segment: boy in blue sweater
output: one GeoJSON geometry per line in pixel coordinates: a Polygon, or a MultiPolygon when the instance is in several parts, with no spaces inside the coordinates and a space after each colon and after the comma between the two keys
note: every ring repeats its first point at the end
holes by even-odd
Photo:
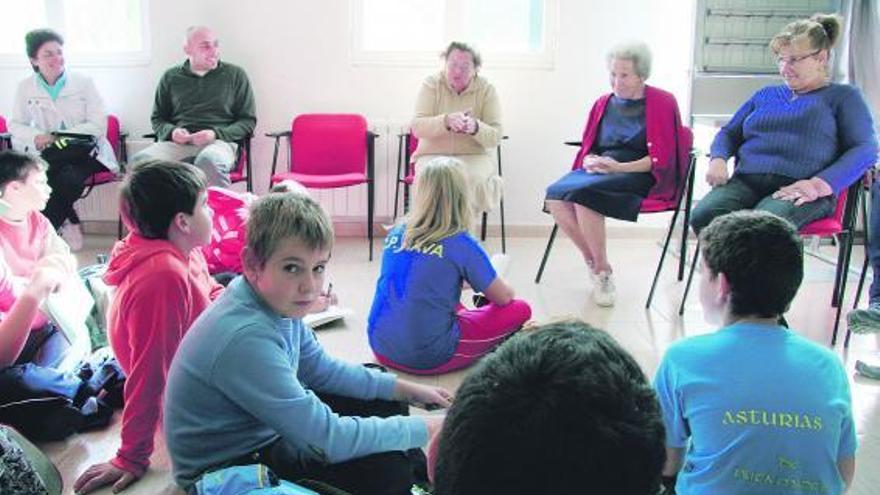
{"type": "Polygon", "coordinates": [[[399,401],[448,407],[452,396],[443,389],[399,380],[393,375],[339,361],[328,356],[301,319],[320,294],[333,240],[331,222],[317,203],[307,196],[294,193],[272,193],[252,203],[247,228],[247,244],[243,253],[244,275],[233,280],[223,295],[198,318],[181,343],[170,368],[165,399],[165,431],[175,479],[186,490],[205,472],[235,464],[265,463],[282,478],[294,480],[305,478],[322,481],[357,494],[407,494],[412,483],[412,469],[405,451],[425,446],[430,434],[439,429],[443,419],[390,415],[407,409],[399,401]]]}
{"type": "Polygon", "coordinates": [[[676,492],[680,495],[707,494],[715,495],[812,493],[841,494],[852,482],[855,466],[856,438],[848,379],[838,357],[829,350],[800,336],[777,323],[796,294],[803,277],[803,243],[792,225],[778,216],[762,211],[743,211],[720,216],[701,232],[702,266],[700,297],[706,319],[723,325],[714,333],[685,339],[668,348],[654,380],[666,427],[667,459],[664,476],[677,477],[676,492]]]}

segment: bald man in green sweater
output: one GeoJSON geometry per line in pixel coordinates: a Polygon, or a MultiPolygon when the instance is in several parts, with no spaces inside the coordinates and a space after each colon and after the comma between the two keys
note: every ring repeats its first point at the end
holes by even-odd
{"type": "Polygon", "coordinates": [[[188,161],[205,172],[210,185],[225,187],[230,185],[229,172],[234,166],[238,141],[253,133],[256,122],[255,102],[248,77],[240,67],[220,61],[219,42],[215,33],[208,27],[196,26],[188,28],[183,49],[187,56],[185,63],[166,70],[157,87],[151,119],[157,142],[135,155],[131,161],[135,163],[149,159],[188,161]]]}

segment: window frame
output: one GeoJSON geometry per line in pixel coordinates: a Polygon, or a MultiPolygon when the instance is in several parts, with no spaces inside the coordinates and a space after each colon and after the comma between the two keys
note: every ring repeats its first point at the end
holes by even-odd
{"type": "MultiPolygon", "coordinates": [[[[135,51],[122,51],[101,53],[97,52],[79,52],[73,51],[65,44],[65,64],[72,67],[108,67],[147,66],[151,60],[151,36],[149,18],[150,0],[138,0],[140,4],[141,16],[142,49],[135,51]]],[[[42,0],[46,6],[47,15],[45,27],[56,30],[66,38],[63,28],[64,17],[62,0],[42,0]]],[[[26,54],[23,49],[21,53],[0,53],[0,68],[31,67],[26,54]]]]}
{"type": "MultiPolygon", "coordinates": [[[[357,67],[433,67],[437,65],[439,54],[446,46],[439,46],[431,51],[413,50],[380,51],[364,49],[362,41],[364,33],[363,16],[367,0],[350,0],[350,64],[357,67]]],[[[543,51],[534,53],[498,52],[479,48],[484,60],[483,66],[490,68],[517,68],[551,70],[555,68],[555,59],[557,50],[559,27],[559,0],[543,0],[544,15],[543,38],[543,51]]],[[[463,20],[461,16],[461,3],[469,0],[444,0],[446,7],[446,23],[443,29],[448,42],[455,39],[462,39],[463,20]]]]}

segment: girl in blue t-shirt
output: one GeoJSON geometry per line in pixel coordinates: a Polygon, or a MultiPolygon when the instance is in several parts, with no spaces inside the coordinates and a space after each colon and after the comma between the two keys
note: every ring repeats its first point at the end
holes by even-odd
{"type": "Polygon", "coordinates": [[[515,292],[496,273],[486,253],[469,232],[472,217],[466,177],[458,160],[448,157],[439,157],[419,167],[412,211],[390,231],[385,240],[381,270],[368,322],[369,341],[378,362],[413,374],[439,374],[468,366],[498,345],[530,318],[532,311],[526,302],[513,298],[515,292]],[[463,283],[486,295],[489,304],[470,310],[460,303],[463,283]]]}

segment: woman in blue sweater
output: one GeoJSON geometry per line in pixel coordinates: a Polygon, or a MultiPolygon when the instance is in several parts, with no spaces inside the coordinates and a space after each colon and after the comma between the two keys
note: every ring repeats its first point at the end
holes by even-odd
{"type": "Polygon", "coordinates": [[[753,95],[718,133],[711,146],[711,159],[705,180],[714,188],[694,208],[690,223],[697,233],[717,216],[736,210],[752,208],[771,212],[788,219],[798,227],[831,214],[835,206],[835,196],[863,175],[877,159],[877,141],[870,112],[859,90],[851,86],[829,82],[829,54],[841,31],[842,20],[838,15],[818,15],[791,23],[772,39],[770,47],[776,55],[780,74],[785,84],[765,87],[753,95]],[[727,160],[736,156],[736,165],[732,178],[728,175],[727,160]]]}

